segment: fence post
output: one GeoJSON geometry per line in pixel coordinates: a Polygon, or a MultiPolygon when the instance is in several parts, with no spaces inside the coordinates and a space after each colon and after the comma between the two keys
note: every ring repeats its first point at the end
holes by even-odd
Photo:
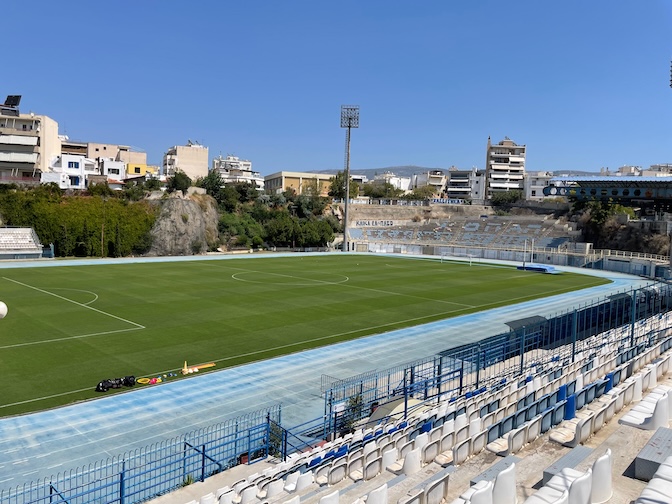
{"type": "Polygon", "coordinates": [[[120,474],[119,491],[119,496],[120,504],[124,504],[125,500],[124,496],[125,492],[125,458],[122,462],[122,466],[120,474]]]}
{"type": "Polygon", "coordinates": [[[206,461],[205,448],[205,444],[201,445],[202,450],[201,453],[201,476],[200,481],[204,483],[205,477],[205,467],[206,461]]]}
{"type": "Polygon", "coordinates": [[[578,313],[576,309],[573,310],[572,316],[571,339],[572,345],[571,362],[573,363],[575,362],[576,350],[577,330],[578,320],[578,313]]]}

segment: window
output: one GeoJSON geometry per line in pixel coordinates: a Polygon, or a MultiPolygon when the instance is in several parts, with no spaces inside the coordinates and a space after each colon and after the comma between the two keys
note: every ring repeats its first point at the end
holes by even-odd
{"type": "Polygon", "coordinates": [[[95,148],[95,151],[98,152],[99,150],[99,148],[95,148]]]}
{"type": "Polygon", "coordinates": [[[536,195],[536,190],[532,190],[531,192],[531,196],[535,197],[536,195]]]}
{"type": "Polygon", "coordinates": [[[139,174],[141,172],[140,167],[135,167],[134,169],[134,173],[139,174]]]}
{"type": "Polygon", "coordinates": [[[68,168],[74,168],[78,169],[79,167],[79,162],[71,161],[69,161],[68,164],[68,168]]]}

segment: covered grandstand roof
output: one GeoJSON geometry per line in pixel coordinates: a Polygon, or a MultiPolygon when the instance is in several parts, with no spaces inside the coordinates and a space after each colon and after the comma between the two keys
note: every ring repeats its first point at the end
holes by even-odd
{"type": "Polygon", "coordinates": [[[618,176],[578,176],[574,177],[555,177],[550,180],[550,185],[543,190],[545,196],[570,196],[579,200],[598,199],[612,199],[624,201],[651,201],[655,203],[670,203],[672,199],[672,176],[660,177],[618,176]]]}

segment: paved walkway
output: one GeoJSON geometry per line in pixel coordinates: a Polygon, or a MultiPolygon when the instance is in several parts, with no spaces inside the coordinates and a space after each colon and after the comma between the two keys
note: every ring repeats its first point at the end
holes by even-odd
{"type": "MultiPolygon", "coordinates": [[[[645,279],[610,272],[561,268],[613,279],[611,284],[544,299],[373,336],[210,373],[158,386],[148,387],[87,402],[22,416],[0,419],[0,490],[100,461],[124,452],[176,437],[185,432],[204,427],[256,410],[281,403],[283,425],[291,426],[321,416],[324,411],[324,402],[320,394],[320,380],[322,373],[339,379],[375,369],[383,369],[428,356],[447,349],[507,331],[506,321],[534,315],[552,315],[596,298],[648,283],[645,279]]],[[[38,264],[65,265],[65,261],[38,264]]],[[[101,259],[90,263],[101,264],[101,259]]]]}

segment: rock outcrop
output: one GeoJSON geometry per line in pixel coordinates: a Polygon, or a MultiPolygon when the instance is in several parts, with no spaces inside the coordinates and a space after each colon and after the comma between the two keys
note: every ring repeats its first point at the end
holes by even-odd
{"type": "Polygon", "coordinates": [[[194,255],[215,249],[219,244],[217,206],[215,200],[209,196],[202,194],[192,194],[184,196],[178,191],[157,202],[162,208],[151,232],[152,238],[152,245],[148,255],[159,256],[194,255]]]}

